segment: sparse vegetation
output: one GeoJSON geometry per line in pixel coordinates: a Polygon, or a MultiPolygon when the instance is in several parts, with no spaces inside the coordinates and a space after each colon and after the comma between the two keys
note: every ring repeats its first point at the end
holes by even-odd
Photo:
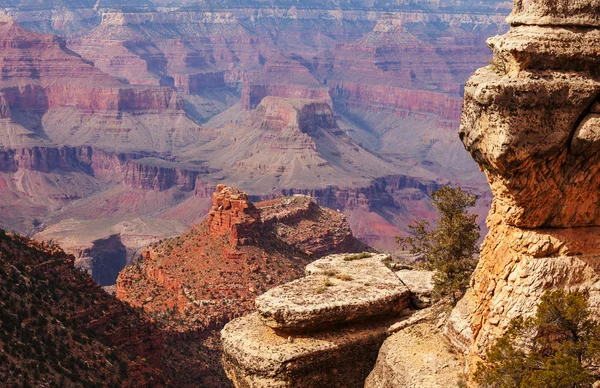
{"type": "Polygon", "coordinates": [[[467,209],[474,206],[478,197],[470,192],[465,192],[459,187],[446,186],[432,193],[432,203],[438,214],[437,225],[433,230],[428,220],[416,220],[409,227],[413,235],[405,238],[397,238],[398,243],[404,248],[410,247],[410,253],[424,255],[426,268],[435,271],[434,280],[434,293],[436,297],[450,296],[454,304],[461,297],[466,289],[477,262],[474,256],[478,251],[478,243],[480,236],[480,229],[476,222],[476,214],[469,214],[467,209]]]}
{"type": "Polygon", "coordinates": [[[362,253],[349,255],[345,257],[344,256],[344,261],[351,261],[363,259],[372,257],[372,254],[365,252],[362,253]]]}
{"type": "Polygon", "coordinates": [[[487,354],[487,363],[479,362],[474,380],[483,387],[495,387],[568,388],[591,387],[600,376],[598,369],[600,361],[600,324],[593,320],[587,300],[583,294],[576,292],[569,293],[560,290],[546,292],[540,300],[535,317],[527,319],[519,318],[512,321],[508,331],[490,349],[487,354]]]}
{"type": "Polygon", "coordinates": [[[316,287],[314,291],[315,291],[316,294],[323,294],[327,289],[327,287],[323,285],[323,286],[316,287]]]}
{"type": "Polygon", "coordinates": [[[353,280],[352,276],[351,276],[347,274],[339,274],[335,276],[338,279],[344,281],[349,281],[353,280]]]}

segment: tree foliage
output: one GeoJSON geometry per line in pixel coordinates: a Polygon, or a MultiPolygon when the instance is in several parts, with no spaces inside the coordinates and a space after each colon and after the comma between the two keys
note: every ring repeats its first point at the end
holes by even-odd
{"type": "Polygon", "coordinates": [[[557,290],[546,292],[541,299],[535,317],[527,319],[519,318],[512,321],[507,333],[498,340],[487,353],[487,363],[480,363],[474,379],[482,387],[498,387],[502,388],[523,387],[536,387],[562,388],[590,387],[598,378],[598,370],[600,359],[600,325],[592,319],[587,300],[582,293],[557,290]]]}
{"type": "Polygon", "coordinates": [[[413,220],[414,224],[408,226],[413,236],[396,239],[404,248],[409,247],[412,254],[424,255],[425,265],[428,269],[435,271],[434,279],[434,293],[438,296],[450,295],[455,303],[460,298],[468,286],[471,275],[475,268],[477,262],[474,256],[479,250],[480,229],[476,222],[476,215],[468,213],[467,209],[474,206],[478,197],[470,192],[465,192],[459,187],[446,186],[432,193],[433,203],[438,215],[437,224],[434,229],[427,220],[413,220]]]}

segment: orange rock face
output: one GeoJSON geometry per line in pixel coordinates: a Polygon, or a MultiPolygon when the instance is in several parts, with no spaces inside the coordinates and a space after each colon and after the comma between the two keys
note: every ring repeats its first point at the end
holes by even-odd
{"type": "Polygon", "coordinates": [[[249,203],[247,194],[236,189],[226,187],[225,185],[217,185],[216,191],[213,195],[212,206],[208,216],[207,223],[208,229],[216,236],[226,235],[229,239],[229,245],[234,248],[240,245],[247,245],[256,242],[257,238],[261,231],[259,222],[260,218],[259,213],[253,205],[249,203]]]}
{"type": "Polygon", "coordinates": [[[490,39],[489,43],[494,51],[494,64],[477,71],[467,84],[460,136],[467,149],[487,175],[494,197],[487,223],[490,230],[483,244],[479,264],[474,274],[471,288],[453,311],[447,331],[454,343],[468,353],[471,361],[482,356],[493,342],[505,332],[511,320],[517,317],[533,315],[542,294],[549,289],[577,290],[587,294],[591,308],[600,312],[600,296],[598,264],[598,228],[600,224],[600,203],[597,189],[600,178],[600,159],[597,152],[600,146],[600,126],[598,100],[600,84],[593,68],[598,66],[598,39],[600,28],[586,24],[596,16],[591,10],[588,18],[581,17],[569,30],[561,28],[562,24],[573,22],[573,14],[598,7],[594,1],[579,1],[567,6],[551,7],[546,0],[527,1],[530,12],[545,14],[543,18],[528,17],[519,1],[513,14],[514,24],[506,35],[490,39]]]}

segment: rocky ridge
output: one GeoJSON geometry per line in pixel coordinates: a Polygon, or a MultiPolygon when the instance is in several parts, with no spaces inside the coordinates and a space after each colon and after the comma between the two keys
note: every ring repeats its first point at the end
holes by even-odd
{"type": "Polygon", "coordinates": [[[595,39],[599,32],[597,24],[597,1],[578,1],[561,4],[542,0],[517,1],[510,18],[511,30],[503,36],[490,39],[489,44],[494,52],[494,61],[491,65],[476,72],[466,85],[464,107],[460,135],[465,146],[486,174],[495,197],[487,221],[490,230],[483,245],[479,264],[474,274],[471,288],[453,312],[446,331],[456,346],[468,353],[472,365],[507,328],[511,318],[532,315],[541,294],[548,289],[578,290],[587,293],[592,310],[600,308],[599,277],[596,267],[598,218],[599,210],[597,197],[598,165],[598,96],[600,89],[597,68],[599,53],[595,39]]]}
{"type": "Polygon", "coordinates": [[[64,386],[98,385],[139,387],[149,385],[162,386],[166,383],[162,368],[163,336],[156,326],[139,312],[104,292],[90,276],[73,268],[73,258],[57,247],[0,231],[0,302],[2,306],[0,332],[0,373],[8,386],[24,384],[38,385],[42,382],[64,386]]]}
{"type": "Polygon", "coordinates": [[[135,266],[126,268],[117,278],[117,297],[135,306],[143,306],[145,311],[163,312],[172,308],[188,328],[218,328],[231,319],[252,310],[253,299],[257,294],[282,282],[289,281],[298,276],[302,268],[311,258],[343,250],[352,251],[364,250],[365,246],[353,237],[341,214],[310,204],[310,198],[299,196],[254,204],[249,202],[247,194],[220,184],[213,195],[212,206],[207,219],[179,237],[165,241],[143,252],[143,258],[135,266]]]}

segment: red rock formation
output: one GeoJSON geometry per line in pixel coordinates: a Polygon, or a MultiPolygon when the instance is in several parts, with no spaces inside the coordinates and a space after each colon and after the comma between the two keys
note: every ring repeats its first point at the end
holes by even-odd
{"type": "Polygon", "coordinates": [[[135,306],[143,306],[146,311],[162,312],[173,307],[184,323],[176,328],[218,328],[231,319],[252,309],[253,299],[259,292],[298,276],[311,257],[347,250],[361,251],[366,247],[354,238],[343,216],[336,212],[320,208],[304,196],[268,201],[255,206],[249,202],[247,194],[220,184],[213,196],[212,208],[207,219],[180,237],[164,241],[144,252],[143,259],[134,266],[125,268],[117,279],[117,297],[135,306]]]}
{"type": "Polygon", "coordinates": [[[207,225],[209,230],[216,235],[224,235],[228,237],[230,246],[233,247],[255,243],[261,231],[260,224],[260,217],[259,213],[254,206],[248,200],[248,195],[236,189],[226,187],[225,185],[217,185],[216,191],[213,195],[212,206],[207,219],[207,225]]]}
{"type": "Polygon", "coordinates": [[[128,160],[123,167],[123,182],[124,186],[148,190],[163,191],[173,187],[177,186],[184,191],[192,191],[195,189],[196,181],[201,171],[172,167],[163,166],[137,162],[133,160],[128,160]]]}
{"type": "Polygon", "coordinates": [[[256,108],[260,104],[264,97],[270,96],[286,98],[305,99],[317,100],[331,104],[331,100],[328,88],[320,84],[310,73],[307,68],[295,61],[279,59],[267,63],[261,72],[256,74],[250,83],[245,84],[242,94],[241,105],[248,110],[256,108]]]}
{"type": "Polygon", "coordinates": [[[55,36],[32,33],[11,22],[0,22],[0,45],[3,49],[0,58],[0,69],[1,117],[6,116],[9,108],[26,112],[27,120],[20,120],[16,129],[9,126],[2,130],[7,133],[0,143],[4,146],[47,143],[49,139],[62,145],[102,144],[103,148],[150,149],[160,151],[180,147],[197,140],[199,127],[187,118],[183,109],[184,105],[176,90],[169,87],[144,87],[127,85],[108,75],[67,48],[65,41],[55,36]],[[39,136],[40,132],[45,133],[44,139],[39,136]]]}
{"type": "Polygon", "coordinates": [[[196,94],[204,90],[214,88],[225,87],[224,71],[216,71],[214,72],[206,72],[195,74],[177,74],[173,75],[174,82],[174,86],[177,90],[186,94],[196,94]]]}

